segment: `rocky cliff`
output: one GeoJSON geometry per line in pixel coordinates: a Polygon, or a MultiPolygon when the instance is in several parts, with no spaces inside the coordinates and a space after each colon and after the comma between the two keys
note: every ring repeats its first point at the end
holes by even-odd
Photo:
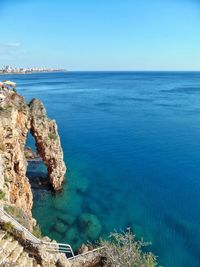
{"type": "Polygon", "coordinates": [[[55,190],[61,189],[66,169],[63,159],[63,154],[57,129],[56,122],[48,119],[43,105],[39,100],[35,99],[31,101],[30,105],[26,103],[23,97],[12,91],[3,88],[5,97],[4,101],[0,106],[0,189],[3,195],[2,197],[7,203],[12,204],[21,209],[31,218],[32,200],[32,194],[30,184],[26,176],[27,166],[24,150],[27,138],[28,131],[30,130],[35,139],[36,147],[38,151],[48,168],[48,176],[52,185],[55,190]]]}
{"type": "Polygon", "coordinates": [[[37,99],[33,99],[30,104],[30,112],[31,132],[35,139],[38,152],[43,160],[47,166],[48,170],[48,175],[50,182],[55,190],[61,189],[66,169],[63,159],[63,154],[60,142],[59,134],[58,134],[56,122],[47,118],[46,111],[41,101],[37,99]]]}
{"type": "Polygon", "coordinates": [[[26,175],[27,164],[26,159],[24,153],[24,148],[26,141],[28,131],[30,127],[30,123],[29,114],[30,116],[29,108],[22,97],[15,93],[7,90],[5,90],[6,97],[4,102],[0,109],[0,146],[1,164],[0,179],[1,189],[5,194],[5,198],[8,203],[14,204],[21,209],[27,214],[31,217],[32,199],[32,194],[30,185],[26,175]]]}
{"type": "MultiPolygon", "coordinates": [[[[28,105],[25,101],[24,98],[13,91],[3,89],[3,93],[5,97],[4,101],[0,103],[0,207],[5,210],[24,226],[32,232],[36,224],[31,212],[33,203],[33,198],[30,183],[26,176],[27,168],[27,162],[26,155],[32,157],[32,152],[24,148],[25,147],[29,130],[35,139],[36,147],[39,154],[47,166],[49,179],[54,190],[60,190],[62,186],[66,169],[63,159],[63,154],[58,133],[56,122],[47,118],[46,111],[41,101],[34,99],[28,105]]],[[[0,266],[19,266],[23,267],[30,266],[37,266],[68,267],[72,266],[81,267],[90,267],[99,266],[100,259],[99,255],[92,252],[91,253],[75,257],[74,259],[68,260],[65,254],[55,253],[49,253],[41,243],[38,247],[27,241],[23,231],[18,232],[15,224],[10,225],[12,221],[6,221],[1,214],[0,219],[0,266]]],[[[53,242],[49,239],[44,241],[53,242]]]]}

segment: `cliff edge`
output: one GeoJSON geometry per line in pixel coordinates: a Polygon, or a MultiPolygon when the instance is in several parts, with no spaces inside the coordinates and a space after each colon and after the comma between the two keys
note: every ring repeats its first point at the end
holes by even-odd
{"type": "Polygon", "coordinates": [[[30,185],[27,177],[26,176],[27,166],[27,162],[24,153],[24,149],[26,142],[27,136],[30,126],[30,114],[29,107],[25,104],[24,98],[14,92],[4,89],[5,100],[0,107],[0,170],[0,187],[1,191],[5,194],[4,198],[8,204],[13,204],[17,207],[22,209],[31,219],[31,211],[33,202],[32,199],[33,199],[30,185]]]}
{"type": "Polygon", "coordinates": [[[31,212],[33,202],[33,198],[29,181],[26,176],[27,168],[27,162],[24,151],[27,139],[28,132],[30,131],[34,138],[37,150],[47,166],[48,172],[48,176],[54,190],[60,190],[63,183],[66,170],[65,164],[63,160],[63,153],[57,128],[56,122],[47,118],[45,107],[38,99],[33,99],[30,104],[26,103],[24,98],[15,92],[4,88],[3,90],[4,100],[0,104],[0,189],[2,193],[2,197],[7,203],[15,205],[15,207],[20,208],[29,218],[31,222],[32,217],[31,212]]]}
{"type": "MultiPolygon", "coordinates": [[[[72,266],[81,267],[90,267],[99,266],[100,258],[98,253],[92,251],[72,258],[69,261],[64,253],[58,253],[52,250],[56,246],[59,250],[59,244],[51,240],[47,237],[38,237],[39,243],[30,242],[27,236],[27,232],[32,237],[35,229],[37,230],[36,222],[32,215],[33,197],[29,180],[26,176],[27,168],[27,149],[25,149],[29,130],[34,138],[38,154],[40,155],[47,167],[48,173],[48,177],[53,188],[56,191],[61,189],[64,179],[66,168],[63,158],[63,153],[57,128],[56,122],[48,118],[44,107],[41,101],[37,99],[33,99],[28,105],[24,98],[14,91],[4,88],[0,88],[2,97],[0,99],[0,255],[0,266],[18,266],[22,267],[31,266],[37,266],[68,267],[72,266]]],[[[63,252],[62,248],[59,252],[63,252]]],[[[29,155],[32,152],[28,151],[29,155]]]]}

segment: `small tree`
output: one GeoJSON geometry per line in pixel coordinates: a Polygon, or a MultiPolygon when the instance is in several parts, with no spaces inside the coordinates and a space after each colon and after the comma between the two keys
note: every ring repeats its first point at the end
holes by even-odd
{"type": "Polygon", "coordinates": [[[141,240],[136,242],[135,237],[131,232],[129,227],[126,232],[119,233],[115,232],[116,233],[111,233],[110,237],[108,241],[102,239],[100,242],[104,249],[101,250],[100,254],[105,260],[105,266],[114,267],[154,267],[158,266],[157,261],[157,257],[150,252],[146,253],[142,251],[142,248],[150,244],[146,243],[141,240]]]}

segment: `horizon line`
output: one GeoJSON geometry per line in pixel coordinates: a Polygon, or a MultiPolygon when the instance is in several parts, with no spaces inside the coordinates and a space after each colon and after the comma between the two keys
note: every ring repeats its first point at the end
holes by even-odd
{"type": "Polygon", "coordinates": [[[196,70],[168,70],[144,70],[146,69],[142,70],[111,70],[113,69],[107,70],[109,69],[103,70],[99,69],[95,70],[89,70],[91,69],[85,70],[80,70],[76,69],[78,70],[72,69],[73,70],[66,69],[66,72],[89,72],[87,71],[94,72],[200,72],[200,69],[196,70]]]}

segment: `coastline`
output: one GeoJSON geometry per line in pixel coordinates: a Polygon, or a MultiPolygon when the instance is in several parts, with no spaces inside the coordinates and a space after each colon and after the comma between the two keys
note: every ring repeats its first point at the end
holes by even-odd
{"type": "Polygon", "coordinates": [[[65,72],[69,72],[66,70],[56,70],[54,71],[42,71],[28,72],[5,72],[7,73],[3,72],[5,73],[0,72],[0,75],[3,75],[1,76],[6,75],[25,75],[29,74],[32,75],[30,74],[45,73],[56,73],[63,72],[61,73],[65,72]]]}

